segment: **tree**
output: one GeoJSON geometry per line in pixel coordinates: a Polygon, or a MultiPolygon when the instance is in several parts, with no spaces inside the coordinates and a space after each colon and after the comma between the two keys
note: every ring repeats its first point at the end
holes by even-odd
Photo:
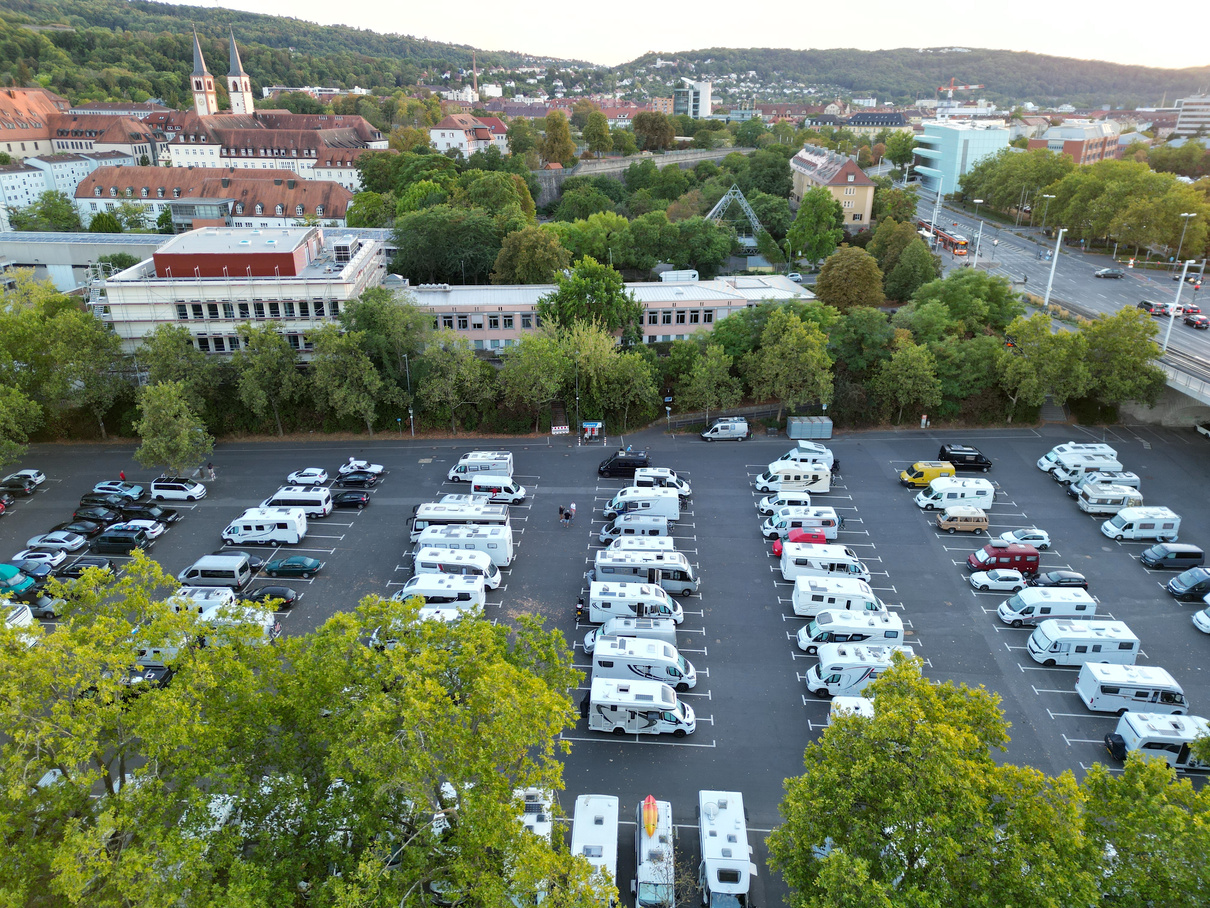
{"type": "Polygon", "coordinates": [[[20,459],[24,454],[29,435],[41,422],[41,409],[35,401],[31,400],[18,388],[6,385],[0,385],[0,467],[20,459]]]}
{"type": "Polygon", "coordinates": [[[364,291],[361,296],[344,307],[340,317],[341,324],[347,332],[357,332],[362,336],[361,346],[374,364],[379,373],[391,386],[393,398],[403,399],[402,394],[412,394],[410,376],[409,357],[414,358],[420,354],[433,332],[433,318],[430,312],[417,305],[411,296],[400,298],[387,288],[377,287],[364,291]]]}
{"type": "Polygon", "coordinates": [[[871,307],[858,306],[849,308],[829,335],[830,350],[838,361],[851,373],[862,374],[890,356],[890,346],[895,332],[884,313],[871,307]]]}
{"type": "Polygon", "coordinates": [[[768,130],[761,117],[755,116],[741,122],[736,129],[734,137],[736,145],[753,148],[758,147],[762,138],[768,134],[768,130]]]}
{"type": "Polygon", "coordinates": [[[884,303],[883,276],[873,256],[862,249],[845,245],[828,258],[821,269],[815,285],[816,296],[825,303],[842,311],[855,306],[867,306],[878,307],[884,303]]]}
{"type": "Polygon", "coordinates": [[[867,244],[866,249],[876,260],[881,271],[886,275],[894,269],[904,249],[914,241],[922,241],[913,224],[909,221],[897,221],[889,218],[881,221],[867,244]]]}
{"type": "Polygon", "coordinates": [[[886,144],[886,155],[901,171],[912,161],[915,142],[915,137],[913,133],[906,131],[896,131],[887,137],[886,144]]]}
{"type": "Polygon", "coordinates": [[[171,381],[179,383],[187,403],[194,412],[201,413],[208,399],[215,393],[216,371],[214,360],[195,346],[192,333],[185,325],[177,323],[163,323],[142,338],[133,358],[138,369],[146,372],[148,383],[153,384],[171,381]]]}
{"type": "Polygon", "coordinates": [[[393,217],[395,205],[393,197],[370,191],[363,191],[355,194],[346,212],[346,222],[349,227],[364,228],[377,228],[386,226],[393,217]]]}
{"type": "Polygon", "coordinates": [[[1167,374],[1153,362],[1159,357],[1159,348],[1155,341],[1157,330],[1155,323],[1144,311],[1129,306],[1112,315],[1099,316],[1083,326],[1081,333],[1086,342],[1086,365],[1089,376],[1088,390],[1104,404],[1117,405],[1130,400],[1139,400],[1154,406],[1166,388],[1167,374]]]}
{"type": "Polygon", "coordinates": [[[614,204],[611,199],[595,187],[589,186],[582,186],[563,193],[554,215],[555,220],[568,222],[587,219],[594,213],[614,210],[614,204]]]}
{"type": "Polygon", "coordinates": [[[755,213],[763,228],[777,241],[784,239],[794,219],[787,199],[761,192],[758,190],[746,195],[748,203],[755,213]]]}
{"type": "Polygon", "coordinates": [[[391,130],[388,142],[388,147],[394,150],[405,153],[427,148],[431,145],[430,134],[427,129],[405,125],[400,125],[391,130]]]}
{"type": "Polygon", "coordinates": [[[793,186],[789,160],[777,145],[753,153],[748,160],[748,166],[743,174],[738,176],[738,183],[745,194],[755,191],[759,191],[781,198],[788,198],[792,190],[793,186]]]}
{"type": "Polygon", "coordinates": [[[1052,779],[1030,768],[998,763],[991,755],[1008,741],[1007,728],[994,693],[921,678],[919,661],[896,655],[892,666],[869,687],[877,705],[872,719],[851,714],[837,717],[805,753],[806,774],[787,781],[780,815],[786,819],[768,838],[772,863],[792,888],[791,903],[804,906],[877,904],[993,906],[1034,904],[1087,905],[1099,901],[1093,868],[1095,850],[1087,835],[1081,793],[1070,773],[1052,779]],[[862,884],[858,901],[835,901],[855,883],[862,884]]]}
{"type": "Polygon", "coordinates": [[[885,291],[887,298],[899,301],[909,300],[920,287],[941,277],[939,260],[929,250],[921,238],[917,236],[905,247],[893,269],[887,274],[885,282],[885,291]]]}
{"type": "Polygon", "coordinates": [[[81,228],[80,216],[72,199],[62,192],[49,190],[41,193],[36,201],[26,208],[11,209],[8,214],[11,227],[15,231],[58,232],[79,232],[81,228]]]}
{"type": "Polygon", "coordinates": [[[1028,319],[1019,316],[1007,328],[1006,337],[1012,344],[1001,349],[997,364],[1001,386],[1010,399],[1008,422],[1012,420],[1018,400],[1028,406],[1040,406],[1050,394],[1061,407],[1069,399],[1084,394],[1090,380],[1086,356],[1086,341],[1081,333],[1064,331],[1052,334],[1050,317],[1039,312],[1028,319]]]}
{"type": "Polygon", "coordinates": [[[460,206],[482,210],[494,216],[502,223],[510,219],[518,219],[532,223],[536,213],[533,199],[526,181],[521,175],[502,171],[482,171],[470,170],[460,178],[461,187],[454,201],[460,206]]]}
{"type": "Polygon", "coordinates": [[[548,228],[541,226],[528,226],[506,236],[496,260],[491,277],[494,284],[541,284],[553,282],[554,276],[569,267],[571,255],[560,243],[558,237],[548,228]]]}
{"type": "Polygon", "coordinates": [[[613,140],[610,134],[608,121],[605,115],[599,110],[594,110],[588,115],[586,124],[583,128],[583,138],[589,150],[598,157],[603,153],[607,153],[613,149],[613,140]]]}
{"type": "Polygon", "coordinates": [[[934,358],[927,348],[910,342],[900,344],[888,360],[880,364],[874,377],[873,388],[883,399],[898,407],[895,424],[901,423],[904,409],[909,405],[919,408],[924,412],[934,409],[941,399],[941,386],[937,377],[934,358]]]}
{"type": "Polygon", "coordinates": [[[328,409],[338,418],[355,417],[364,423],[371,438],[379,404],[383,398],[383,381],[365,350],[363,332],[343,333],[337,325],[327,324],[308,337],[315,347],[311,368],[312,387],[319,407],[328,409]]]}
{"type": "Polygon", "coordinates": [[[458,428],[457,415],[460,408],[466,406],[481,407],[495,398],[494,370],[476,356],[468,340],[449,329],[441,329],[426,346],[421,358],[425,376],[424,381],[420,383],[419,400],[429,411],[448,410],[452,431],[457,435],[458,428]]]}
{"type": "Polygon", "coordinates": [[[543,161],[550,163],[563,163],[568,162],[575,157],[575,145],[571,138],[567,119],[560,110],[550,110],[544,119],[543,138],[539,147],[539,152],[543,161]]]}
{"type": "Polygon", "coordinates": [[[156,220],[156,232],[160,234],[169,235],[174,234],[174,227],[171,209],[167,208],[161,211],[156,220]]]}
{"type": "Polygon", "coordinates": [[[133,456],[142,465],[151,469],[160,468],[173,475],[182,475],[187,468],[201,464],[213,452],[214,440],[206,431],[204,424],[189,408],[183,387],[178,382],[164,382],[145,386],[140,392],[139,403],[140,418],[135,424],[135,431],[143,441],[133,456]]]}
{"type": "Polygon", "coordinates": [[[120,340],[116,333],[108,329],[92,313],[70,308],[58,313],[51,322],[50,354],[54,365],[53,378],[48,382],[47,391],[62,409],[78,406],[88,409],[97,421],[102,438],[108,438],[104,417],[119,396],[128,386],[121,376],[122,357],[120,340]]]}
{"type": "Polygon", "coordinates": [[[524,117],[517,117],[510,122],[507,132],[507,140],[510,153],[515,156],[524,157],[529,152],[537,150],[540,138],[533,125],[532,121],[524,117]]]}
{"type": "Polygon", "coordinates": [[[620,416],[621,431],[627,432],[629,415],[632,409],[642,412],[648,420],[654,414],[658,393],[653,369],[645,357],[637,352],[626,352],[614,357],[603,379],[601,390],[611,412],[620,416]]]}
{"type": "Polygon", "coordinates": [[[873,216],[876,221],[880,222],[888,218],[901,222],[915,223],[919,202],[916,185],[903,188],[876,188],[873,203],[873,216]]]}
{"type": "Polygon", "coordinates": [[[691,217],[676,224],[678,236],[676,244],[671,250],[673,263],[678,269],[689,268],[697,270],[703,278],[708,279],[716,275],[728,258],[732,244],[732,235],[729,229],[703,217],[691,217]]]}
{"type": "Polygon", "coordinates": [[[600,113],[600,109],[598,105],[586,99],[582,99],[575,102],[572,107],[572,111],[570,119],[571,126],[577,130],[583,131],[593,112],[600,113]]]}
{"type": "Polygon", "coordinates": [[[784,409],[793,410],[807,401],[830,402],[832,393],[832,362],[826,351],[826,337],[817,327],[805,324],[797,314],[786,308],[776,308],[770,312],[761,335],[760,347],[745,357],[746,372],[754,394],[759,399],[775,398],[779,403],[778,422],[784,409]]]}
{"type": "Polygon", "coordinates": [[[658,151],[667,149],[672,146],[675,137],[675,133],[672,123],[666,115],[660,112],[643,111],[638,113],[632,118],[631,125],[639,150],[646,151],[658,151]]]}
{"type": "Polygon", "coordinates": [[[824,187],[815,187],[805,192],[796,216],[786,235],[790,252],[790,262],[796,262],[800,256],[805,256],[812,266],[818,261],[832,255],[843,237],[843,208],[824,187]]]}
{"type": "Polygon", "coordinates": [[[132,254],[120,252],[107,255],[99,256],[97,260],[98,264],[109,265],[115,273],[125,270],[139,264],[139,259],[132,254]]]}
{"type": "Polygon", "coordinates": [[[261,420],[271,413],[279,436],[284,435],[281,413],[282,405],[300,397],[305,383],[300,375],[297,353],[289,344],[276,323],[253,324],[246,322],[237,326],[237,331],[242,340],[242,347],[234,353],[232,362],[235,372],[241,402],[261,420]]]}
{"type": "Polygon", "coordinates": [[[444,205],[439,206],[407,214],[397,219],[393,237],[398,251],[392,263],[392,270],[409,277],[415,283],[445,283],[462,284],[486,281],[502,245],[495,220],[483,211],[444,205]]]}
{"type": "Polygon", "coordinates": [[[119,203],[113,212],[123,231],[142,231],[146,229],[147,225],[149,210],[148,204],[134,200],[126,200],[119,203]]]}
{"type": "Polygon", "coordinates": [[[742,395],[742,387],[739,379],[731,374],[732,360],[719,345],[711,344],[693,366],[681,396],[681,404],[688,409],[705,409],[708,427],[710,410],[730,409],[738,404],[742,395]]]}
{"type": "Polygon", "coordinates": [[[558,398],[564,383],[564,377],[571,367],[571,361],[552,333],[542,332],[522,334],[517,344],[507,350],[503,357],[503,365],[499,374],[499,384],[504,403],[510,407],[530,410],[535,416],[534,432],[538,433],[542,414],[550,403],[558,398]]]}
{"type": "Polygon", "coordinates": [[[953,321],[959,325],[962,332],[973,335],[990,328],[995,331],[1001,331],[1024,311],[1021,301],[1006,278],[975,269],[958,269],[950,273],[944,280],[932,281],[919,288],[912,297],[918,304],[936,300],[946,306],[953,321]]]}
{"type": "Polygon", "coordinates": [[[117,217],[111,211],[98,211],[91,219],[88,226],[88,232],[95,233],[106,233],[113,234],[124,233],[123,228],[117,217]]]}
{"type": "Polygon", "coordinates": [[[633,293],[627,290],[620,274],[608,265],[601,263],[586,255],[576,262],[570,275],[557,274],[555,278],[556,289],[539,299],[536,312],[543,319],[566,326],[575,321],[590,321],[599,323],[611,335],[620,331],[625,342],[634,342],[641,334],[643,308],[633,293]]]}

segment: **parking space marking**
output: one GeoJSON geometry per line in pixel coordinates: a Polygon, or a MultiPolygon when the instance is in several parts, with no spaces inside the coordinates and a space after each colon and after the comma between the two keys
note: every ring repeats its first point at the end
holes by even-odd
{"type": "MultiPolygon", "coordinates": [[[[658,739],[666,736],[660,735],[643,736],[637,735],[615,735],[607,733],[602,733],[603,737],[584,737],[564,735],[560,734],[560,740],[589,743],[608,744],[624,744],[654,746],[709,748],[717,748],[717,743],[712,740],[709,744],[690,742],[683,739],[669,741],[661,740],[646,740],[652,738],[658,739]]],[[[707,717],[696,716],[696,722],[707,721],[707,717]]],[[[713,726],[713,719],[709,716],[709,720],[713,726]]]]}

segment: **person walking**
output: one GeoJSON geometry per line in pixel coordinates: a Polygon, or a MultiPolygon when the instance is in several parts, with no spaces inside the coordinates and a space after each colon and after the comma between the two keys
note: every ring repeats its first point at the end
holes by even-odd
{"type": "Polygon", "coordinates": [[[124,471],[125,470],[121,470],[119,474],[120,480],[124,482],[126,479],[126,475],[124,471]]]}
{"type": "Polygon", "coordinates": [[[570,505],[568,512],[568,520],[569,524],[573,522],[575,517],[576,510],[576,506],[573,501],[570,505]]]}
{"type": "Polygon", "coordinates": [[[565,510],[564,506],[560,505],[558,506],[559,516],[559,520],[561,524],[565,525],[566,516],[565,515],[565,510]]]}
{"type": "Polygon", "coordinates": [[[216,474],[214,466],[212,462],[209,462],[207,465],[208,476],[210,480],[214,480],[216,478],[216,474]]]}

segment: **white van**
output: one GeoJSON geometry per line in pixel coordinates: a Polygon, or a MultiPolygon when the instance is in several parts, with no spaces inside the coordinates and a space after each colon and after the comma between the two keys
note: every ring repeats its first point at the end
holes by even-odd
{"type": "Polygon", "coordinates": [[[869,697],[840,696],[832,699],[829,711],[828,720],[829,725],[837,718],[843,715],[852,715],[870,719],[874,719],[874,699],[869,697]]]}
{"type": "Polygon", "coordinates": [[[1027,651],[1033,660],[1046,666],[1065,665],[1080,665],[1086,662],[1110,663],[1133,665],[1140,649],[1140,641],[1123,621],[1091,621],[1067,619],[1047,619],[1038,625],[1027,641],[1027,651]]]}
{"type": "Polygon", "coordinates": [[[1068,484],[1080,479],[1084,476],[1098,472],[1113,472],[1122,470],[1122,464],[1113,456],[1097,454],[1068,454],[1057,458],[1051,471],[1052,477],[1061,484],[1068,484]]]}
{"type": "Polygon", "coordinates": [[[1106,664],[1088,662],[1081,667],[1075,688],[1085,706],[1094,711],[1122,714],[1129,712],[1148,712],[1181,715],[1188,713],[1188,704],[1181,687],[1165,669],[1153,666],[1106,664]]]}
{"type": "Polygon", "coordinates": [[[608,520],[625,513],[639,513],[660,516],[674,522],[680,519],[680,510],[681,502],[679,493],[676,489],[654,488],[641,488],[627,487],[619,491],[603,509],[603,517],[608,520]]]}
{"type": "Polygon", "coordinates": [[[151,482],[149,491],[151,500],[177,500],[194,501],[206,497],[207,489],[203,484],[194,480],[180,477],[161,477],[151,482]]]}
{"type": "Polygon", "coordinates": [[[1180,516],[1166,507],[1132,507],[1122,509],[1112,518],[1104,522],[1101,527],[1102,534],[1116,540],[1129,539],[1151,539],[1168,542],[1177,541],[1181,520],[1180,516]]]}
{"type": "Polygon", "coordinates": [[[1196,716],[1176,716],[1156,713],[1128,712],[1122,715],[1114,732],[1105,736],[1106,750],[1116,759],[1124,762],[1133,751],[1148,757],[1159,757],[1177,770],[1210,770],[1210,762],[1200,760],[1192,754],[1192,744],[1200,738],[1210,736],[1210,726],[1205,718],[1196,716]]]}
{"type": "Polygon", "coordinates": [[[427,573],[474,576],[482,576],[488,589],[497,589],[501,581],[501,573],[487,553],[470,550],[457,550],[433,547],[418,549],[414,557],[414,570],[417,575],[427,573]]]}
{"type": "Polygon", "coordinates": [[[1134,488],[1106,483],[1085,483],[1080,486],[1077,496],[1077,504],[1083,512],[1093,514],[1114,514],[1126,507],[1141,507],[1144,502],[1143,496],[1134,488]]]}
{"type": "Polygon", "coordinates": [[[614,617],[657,618],[669,618],[677,624],[684,622],[683,608],[670,597],[666,591],[657,586],[639,583],[607,583],[595,580],[590,583],[587,603],[582,596],[577,602],[577,619],[602,624],[614,617]]]}
{"type": "Polygon", "coordinates": [[[1090,618],[1096,615],[1097,602],[1086,590],[1073,587],[1034,587],[1026,586],[997,607],[997,616],[1004,623],[1013,627],[1034,626],[1047,619],[1062,618],[1090,618]]]}
{"type": "Polygon", "coordinates": [[[671,536],[624,535],[612,540],[606,548],[611,552],[654,552],[671,553],[676,551],[675,541],[671,536]]]}
{"type": "Polygon", "coordinates": [[[510,477],[502,474],[476,473],[471,480],[471,490],[473,496],[485,499],[492,503],[513,505],[521,503],[527,497],[527,490],[516,482],[510,477]]]}
{"type": "Polygon", "coordinates": [[[705,908],[748,908],[751,904],[749,893],[752,879],[758,874],[756,864],[752,861],[753,851],[749,843],[746,825],[747,817],[741,793],[732,791],[700,790],[698,807],[700,856],[698,885],[702,893],[702,902],[705,908]]]}
{"type": "Polygon", "coordinates": [[[877,679],[891,664],[894,653],[898,652],[910,658],[914,655],[913,648],[906,646],[870,646],[830,643],[819,646],[820,663],[807,672],[807,688],[819,698],[860,695],[869,683],[877,679]]]}
{"type": "Polygon", "coordinates": [[[187,612],[194,615],[200,615],[208,610],[234,606],[239,601],[234,591],[226,587],[183,586],[174,593],[169,602],[177,613],[187,612]]]}
{"type": "Polygon", "coordinates": [[[1037,467],[1041,470],[1048,473],[1052,472],[1056,463],[1061,456],[1072,453],[1098,453],[1115,458],[1117,453],[1110,445],[1102,443],[1081,443],[1069,442],[1054,447],[1037,461],[1037,467]]]}
{"type": "Polygon", "coordinates": [[[511,452],[503,451],[475,451],[462,455],[457,463],[448,471],[447,479],[453,481],[470,481],[476,473],[485,473],[505,475],[511,477],[513,473],[513,456],[511,452]]]}
{"type": "Polygon", "coordinates": [[[668,538],[669,525],[666,517],[654,514],[633,512],[620,514],[602,528],[598,539],[603,543],[634,538],[668,538]]]}
{"type": "Polygon", "coordinates": [[[514,545],[511,526],[485,527],[469,525],[438,525],[428,527],[420,534],[417,544],[417,548],[438,548],[484,552],[491,557],[493,564],[500,568],[508,567],[514,558],[514,545]]]}
{"type": "Polygon", "coordinates": [[[792,461],[776,461],[769,464],[766,471],[756,478],[753,485],[757,492],[801,491],[823,493],[830,491],[831,471],[826,465],[812,463],[800,463],[792,461]]]}
{"type": "Polygon", "coordinates": [[[671,618],[653,618],[613,617],[608,619],[600,627],[591,629],[584,638],[583,649],[588,654],[592,654],[599,640],[614,637],[628,637],[654,640],[666,643],[674,647],[677,645],[676,624],[671,618]]]}
{"type": "Polygon", "coordinates": [[[685,692],[696,686],[697,677],[695,668],[672,645],[656,640],[627,637],[605,637],[598,641],[593,653],[593,678],[611,678],[624,680],[643,679],[662,682],[671,686],[678,692],[685,692]]]}
{"type": "Polygon", "coordinates": [[[866,581],[847,577],[821,577],[803,576],[795,579],[792,600],[793,613],[800,617],[813,618],[825,609],[831,611],[849,611],[861,614],[886,612],[885,606],[874,593],[866,581]]]}
{"type": "Polygon", "coordinates": [[[301,508],[270,507],[248,509],[224,529],[221,535],[226,545],[258,544],[297,544],[305,537],[307,530],[307,519],[305,511],[301,508]]]}
{"type": "Polygon", "coordinates": [[[227,587],[237,590],[243,589],[252,579],[252,571],[249,557],[243,553],[231,555],[208,555],[201,558],[176,576],[179,581],[188,586],[204,586],[227,587]]]}
{"type": "Polygon", "coordinates": [[[790,461],[804,464],[811,463],[820,464],[831,471],[835,463],[833,452],[825,446],[816,442],[801,440],[794,447],[777,459],[781,461],[790,461]]]}
{"type": "Polygon", "coordinates": [[[617,797],[604,795],[585,794],[577,797],[574,809],[570,853],[584,857],[595,870],[601,872],[616,888],[616,868],[618,848],[619,802],[617,797]]]}
{"type": "Polygon", "coordinates": [[[805,507],[785,506],[776,511],[762,524],[761,531],[763,536],[768,539],[786,538],[792,529],[817,529],[822,531],[825,538],[831,541],[837,539],[839,530],[843,525],[843,521],[832,507],[805,507]]]}
{"type": "Polygon", "coordinates": [[[840,545],[819,545],[807,543],[784,543],[780,564],[783,580],[794,581],[800,577],[847,577],[870,581],[870,572],[851,549],[840,545]]]}
{"type": "Polygon", "coordinates": [[[260,508],[287,507],[302,508],[308,518],[320,518],[328,516],[334,508],[330,490],[326,487],[308,486],[283,486],[268,498],[261,502],[260,508]]]}
{"type": "Polygon", "coordinates": [[[636,469],[631,485],[635,487],[658,488],[675,488],[684,500],[692,497],[692,492],[690,484],[671,469],[662,467],[641,467],[636,469]]]}
{"type": "Polygon", "coordinates": [[[895,645],[904,643],[904,630],[902,622],[898,615],[888,612],[834,611],[824,610],[798,632],[796,639],[798,647],[808,655],[816,655],[821,644],[867,642],[872,645],[895,645]]]}
{"type": "Polygon", "coordinates": [[[940,477],[931,481],[927,487],[919,492],[915,498],[916,505],[926,510],[932,510],[957,505],[968,505],[978,507],[985,511],[991,508],[994,501],[995,490],[990,480],[982,478],[958,479],[947,477],[940,477]]]}
{"type": "Polygon", "coordinates": [[[757,505],[758,513],[765,517],[771,515],[781,508],[786,507],[811,507],[811,493],[804,491],[780,491],[767,496],[759,501],[757,505]]]}
{"type": "Polygon", "coordinates": [[[485,608],[485,579],[481,576],[457,576],[433,573],[425,573],[414,576],[399,590],[392,595],[392,600],[405,601],[413,597],[423,597],[426,606],[433,607],[455,608],[461,611],[485,608]]]}
{"type": "Polygon", "coordinates": [[[739,418],[718,421],[706,431],[700,433],[700,437],[707,442],[718,440],[735,440],[741,442],[751,437],[751,431],[745,418],[739,418]]]}
{"type": "Polygon", "coordinates": [[[683,553],[654,551],[614,551],[608,548],[597,551],[593,569],[586,574],[588,580],[605,581],[639,582],[657,585],[672,594],[686,596],[700,589],[700,579],[683,553]]]}
{"type": "Polygon", "coordinates": [[[672,733],[677,738],[695,732],[696,722],[694,712],[687,704],[679,702],[672,688],[666,684],[656,681],[595,678],[591,681],[590,694],[582,703],[582,713],[587,712],[589,730],[610,732],[616,735],[672,733]]]}
{"type": "Polygon", "coordinates": [[[632,890],[638,908],[675,908],[675,878],[674,827],[670,802],[657,800],[649,794],[636,808],[636,829],[635,838],[636,860],[636,874],[632,890]]]}

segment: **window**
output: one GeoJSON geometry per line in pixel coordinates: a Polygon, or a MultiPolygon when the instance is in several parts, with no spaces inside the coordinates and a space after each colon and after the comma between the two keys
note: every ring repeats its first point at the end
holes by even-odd
{"type": "Polygon", "coordinates": [[[263,302],[257,301],[253,301],[253,311],[255,319],[265,319],[265,307],[263,302]]]}
{"type": "Polygon", "coordinates": [[[852,214],[852,219],[855,223],[863,220],[863,214],[859,213],[852,214]]]}
{"type": "Polygon", "coordinates": [[[235,215],[242,215],[244,212],[244,204],[241,202],[237,202],[235,206],[235,215]]]}
{"type": "Polygon", "coordinates": [[[528,329],[532,328],[532,316],[528,314],[521,314],[521,325],[522,329],[528,329]]]}
{"type": "Polygon", "coordinates": [[[484,343],[482,339],[475,339],[473,342],[474,349],[479,350],[484,350],[484,343]]]}
{"type": "Polygon", "coordinates": [[[180,188],[173,188],[173,199],[179,199],[181,196],[181,192],[180,188]]]}
{"type": "MultiPolygon", "coordinates": [[[[855,178],[855,175],[851,173],[847,175],[847,181],[850,182],[854,182],[855,178]]],[[[845,191],[848,192],[848,190],[845,191]]]]}
{"type": "Polygon", "coordinates": [[[310,318],[309,304],[305,301],[299,301],[298,304],[299,316],[303,318],[310,318]]]}
{"type": "Polygon", "coordinates": [[[249,303],[245,302],[238,302],[239,318],[242,320],[248,320],[250,317],[250,310],[249,303]]]}
{"type": "Polygon", "coordinates": [[[304,212],[304,208],[302,204],[298,204],[295,208],[295,216],[302,216],[304,212]]]}
{"type": "Polygon", "coordinates": [[[490,349],[500,349],[500,341],[496,339],[492,339],[489,343],[490,349]]]}
{"type": "Polygon", "coordinates": [[[510,315],[506,315],[502,317],[503,321],[503,328],[507,330],[514,330],[514,316],[510,315]]]}
{"type": "Polygon", "coordinates": [[[282,304],[284,317],[291,318],[295,317],[295,306],[293,301],[284,301],[282,304]]]}
{"type": "Polygon", "coordinates": [[[223,318],[230,320],[233,320],[235,316],[234,304],[229,302],[222,303],[223,313],[223,318]]]}
{"type": "Polygon", "coordinates": [[[490,315],[488,318],[488,328],[491,330],[499,330],[500,326],[500,317],[496,315],[490,315]]]}
{"type": "Polygon", "coordinates": [[[324,300],[315,300],[313,303],[313,309],[315,317],[321,318],[326,316],[324,300]]]}
{"type": "Polygon", "coordinates": [[[284,206],[281,204],[277,204],[275,207],[275,214],[279,217],[283,215],[284,211],[284,206]]]}
{"type": "Polygon", "coordinates": [[[457,324],[458,330],[468,330],[469,321],[468,316],[459,314],[457,317],[457,324]]]}
{"type": "Polygon", "coordinates": [[[700,312],[697,310],[692,310],[689,314],[689,324],[698,324],[700,321],[700,312]]]}
{"type": "Polygon", "coordinates": [[[330,304],[330,314],[333,318],[339,316],[340,312],[340,302],[334,299],[330,304]]]}
{"type": "Polygon", "coordinates": [[[454,319],[453,315],[442,315],[442,328],[453,330],[454,326],[454,319]]]}
{"type": "Polygon", "coordinates": [[[254,210],[255,215],[262,215],[264,212],[264,208],[263,203],[256,203],[254,210]]]}
{"type": "Polygon", "coordinates": [[[855,195],[855,187],[846,187],[844,190],[844,195],[848,196],[855,195]]]}
{"type": "Polygon", "coordinates": [[[191,314],[193,319],[197,319],[199,320],[203,318],[203,308],[201,303],[191,304],[191,314]]]}
{"type": "Polygon", "coordinates": [[[649,312],[648,315],[648,325],[658,325],[658,312],[649,312]]]}
{"type": "Polygon", "coordinates": [[[287,335],[287,340],[290,346],[295,350],[300,349],[300,344],[299,335],[295,334],[287,335]]]}
{"type": "Polygon", "coordinates": [[[117,188],[111,185],[110,190],[110,196],[115,197],[118,195],[117,188]]]}
{"type": "Polygon", "coordinates": [[[676,313],[676,324],[686,324],[686,312],[682,310],[678,310],[676,313]]]}
{"type": "Polygon", "coordinates": [[[141,190],[141,197],[146,199],[149,195],[149,188],[145,186],[141,190]]]}
{"type": "Polygon", "coordinates": [[[210,343],[209,338],[199,336],[196,340],[198,349],[204,352],[210,352],[210,343]]]}
{"type": "Polygon", "coordinates": [[[705,310],[703,313],[703,323],[707,324],[711,324],[713,321],[713,317],[714,313],[710,310],[705,310]]]}
{"type": "Polygon", "coordinates": [[[666,310],[661,313],[661,324],[666,325],[672,324],[672,312],[666,310]]]}
{"type": "Polygon", "coordinates": [[[207,317],[210,319],[219,319],[219,305],[216,303],[207,303],[207,317]]]}
{"type": "Polygon", "coordinates": [[[101,188],[98,186],[94,188],[94,196],[98,196],[97,197],[101,196],[102,192],[101,188]]]}
{"type": "Polygon", "coordinates": [[[324,217],[324,206],[319,204],[316,208],[316,217],[324,217]]]}
{"type": "Polygon", "coordinates": [[[180,320],[186,320],[188,317],[188,307],[184,304],[176,304],[177,314],[177,318],[180,320]]]}
{"type": "Polygon", "coordinates": [[[240,338],[236,335],[231,335],[227,337],[228,344],[228,348],[233,352],[240,349],[240,338]]]}
{"type": "Polygon", "coordinates": [[[473,314],[471,317],[471,328],[474,330],[483,330],[484,324],[484,320],[482,314],[473,314]]]}
{"type": "Polygon", "coordinates": [[[845,209],[849,209],[854,207],[854,200],[845,200],[842,204],[845,209]]]}
{"type": "Polygon", "coordinates": [[[162,187],[158,187],[156,191],[156,196],[161,199],[165,197],[165,189],[162,187]]]}
{"type": "Polygon", "coordinates": [[[280,318],[280,307],[278,302],[270,302],[268,306],[269,316],[270,318],[275,319],[280,318]]]}
{"type": "Polygon", "coordinates": [[[225,343],[224,338],[220,336],[213,337],[213,348],[214,352],[222,353],[225,352],[225,343]]]}

